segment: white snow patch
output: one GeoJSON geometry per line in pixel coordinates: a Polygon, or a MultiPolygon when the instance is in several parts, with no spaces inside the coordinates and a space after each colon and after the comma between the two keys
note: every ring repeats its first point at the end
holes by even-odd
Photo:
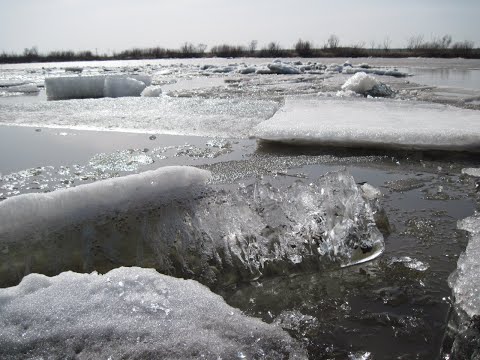
{"type": "Polygon", "coordinates": [[[358,72],[347,80],[342,86],[341,89],[345,91],[352,91],[360,94],[364,94],[370,90],[372,90],[375,85],[379,85],[380,83],[376,78],[367,74],[363,72],[358,72]]]}
{"type": "Polygon", "coordinates": [[[305,145],[335,146],[352,147],[364,146],[388,148],[455,150],[480,151],[480,111],[466,110],[444,105],[415,102],[375,100],[339,99],[322,98],[309,100],[287,99],[285,105],[270,119],[259,124],[253,130],[251,134],[263,140],[305,145]]]}
{"type": "Polygon", "coordinates": [[[256,358],[259,354],[267,358],[287,358],[306,359],[306,354],[299,344],[278,326],[267,324],[258,319],[247,317],[240,310],[230,307],[221,297],[195,281],[179,279],[160,274],[153,269],[131,268],[119,268],[102,275],[97,273],[85,274],[66,272],[54,277],[32,274],[28,276],[17,286],[0,290],[0,358],[5,359],[23,358],[28,351],[28,358],[59,358],[72,357],[106,359],[115,358],[198,359],[235,359],[240,353],[249,358],[256,358]]]}

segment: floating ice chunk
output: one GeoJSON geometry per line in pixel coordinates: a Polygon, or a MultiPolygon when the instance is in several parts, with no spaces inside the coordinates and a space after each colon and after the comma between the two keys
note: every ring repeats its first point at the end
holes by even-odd
{"type": "Polygon", "coordinates": [[[146,97],[159,97],[162,93],[162,88],[159,86],[148,86],[142,91],[141,96],[146,97]]]}
{"type": "Polygon", "coordinates": [[[251,74],[256,72],[257,68],[253,66],[251,66],[247,67],[241,68],[237,71],[241,74],[251,74]]]}
{"type": "Polygon", "coordinates": [[[403,256],[405,257],[394,257],[390,259],[389,264],[401,263],[402,264],[406,267],[410,269],[416,270],[421,272],[426,271],[429,267],[429,265],[418,260],[407,256],[403,256]]]}
{"type": "Polygon", "coordinates": [[[149,76],[145,75],[131,75],[127,76],[115,75],[110,76],[86,76],[58,77],[46,78],[45,82],[47,97],[48,100],[83,99],[88,98],[116,97],[127,96],[139,96],[142,91],[146,86],[151,84],[151,80],[149,76]]]}
{"type": "Polygon", "coordinates": [[[24,85],[19,85],[8,87],[3,90],[5,90],[9,92],[30,93],[38,93],[40,90],[37,86],[36,84],[22,84],[24,85]]]}
{"type": "Polygon", "coordinates": [[[352,92],[366,96],[370,95],[374,97],[385,97],[392,96],[394,93],[392,89],[387,85],[378,81],[376,78],[363,72],[358,72],[347,80],[342,86],[342,91],[346,93],[347,95],[352,92]]]}
{"type": "Polygon", "coordinates": [[[104,90],[105,76],[78,76],[76,77],[66,77],[46,78],[45,81],[47,100],[83,99],[86,98],[99,98],[104,97],[104,90]]]}
{"type": "Polygon", "coordinates": [[[8,255],[0,251],[0,285],[16,284],[24,274],[33,271],[51,275],[65,270],[90,271],[124,265],[148,266],[183,277],[192,277],[210,285],[228,284],[257,278],[265,273],[272,274],[318,269],[320,265],[345,266],[369,260],[381,254],[384,248],[383,237],[376,226],[369,200],[365,198],[352,176],[346,172],[330,173],[309,184],[298,182],[285,188],[278,188],[260,182],[229,192],[203,187],[209,173],[198,169],[177,167],[160,169],[152,172],[104,181],[46,194],[26,194],[0,201],[0,249],[8,249],[8,255]]]}
{"type": "Polygon", "coordinates": [[[465,174],[474,177],[480,177],[480,168],[465,168],[461,170],[462,174],[465,174]]]}
{"type": "Polygon", "coordinates": [[[380,82],[372,76],[368,75],[363,72],[358,72],[347,80],[342,86],[341,89],[346,91],[348,90],[353,91],[357,93],[364,94],[368,91],[372,89],[374,86],[379,84],[380,82]]]}
{"type": "MultiPolygon", "coordinates": [[[[410,75],[408,73],[404,73],[394,69],[379,69],[371,68],[359,67],[361,68],[345,67],[347,68],[343,68],[343,73],[348,74],[354,74],[359,72],[363,72],[368,74],[381,75],[397,77],[405,77],[410,75]]],[[[342,70],[339,71],[342,72],[342,70]]]]}
{"type": "Polygon", "coordinates": [[[269,70],[273,73],[280,74],[300,74],[301,72],[297,67],[287,64],[279,62],[273,62],[267,65],[267,66],[269,70]]]}
{"type": "Polygon", "coordinates": [[[139,96],[146,87],[145,83],[141,81],[130,78],[110,77],[106,77],[104,85],[104,96],[114,98],[132,96],[139,96]]]}
{"type": "Polygon", "coordinates": [[[151,269],[133,268],[119,268],[102,275],[96,273],[86,274],[66,272],[54,277],[32,274],[28,276],[17,286],[0,290],[0,357],[4,359],[33,358],[59,358],[72,357],[105,359],[110,358],[205,359],[235,359],[240,352],[247,358],[272,358],[306,359],[307,355],[300,345],[278,326],[267,324],[258,319],[247,317],[240,310],[230,307],[223,299],[195,281],[179,279],[160,274],[151,269]]]}
{"type": "Polygon", "coordinates": [[[454,340],[450,355],[452,359],[473,359],[478,352],[480,341],[480,259],[480,216],[478,213],[473,216],[469,217],[458,222],[458,228],[469,232],[469,240],[465,252],[460,255],[458,261],[456,270],[449,276],[448,283],[452,290],[454,297],[454,311],[448,327],[449,331],[449,336],[454,340]]]}
{"type": "Polygon", "coordinates": [[[466,250],[459,257],[456,271],[449,276],[449,283],[455,297],[455,307],[465,312],[470,318],[476,315],[480,315],[480,263],[478,260],[480,257],[480,216],[478,214],[458,222],[458,228],[470,232],[469,241],[466,250]]]}
{"type": "Polygon", "coordinates": [[[152,84],[152,80],[151,76],[144,74],[129,74],[128,77],[144,83],[147,87],[151,85],[152,84]]]}
{"type": "Polygon", "coordinates": [[[65,71],[68,72],[79,73],[83,72],[83,68],[81,67],[65,67],[65,71]]]}
{"type": "Polygon", "coordinates": [[[264,66],[265,67],[258,68],[255,73],[260,75],[264,75],[273,74],[272,69],[271,71],[268,67],[264,66]]]}
{"type": "Polygon", "coordinates": [[[305,100],[287,99],[285,105],[271,118],[257,125],[251,134],[263,140],[305,145],[356,147],[368,146],[372,147],[389,148],[452,150],[480,151],[480,112],[456,108],[444,105],[395,101],[372,101],[352,99],[333,99],[324,98],[315,100],[305,100]]]}

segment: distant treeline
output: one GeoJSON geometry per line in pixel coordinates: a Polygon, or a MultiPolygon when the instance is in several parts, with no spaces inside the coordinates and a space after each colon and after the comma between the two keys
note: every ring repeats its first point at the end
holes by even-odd
{"type": "Polygon", "coordinates": [[[339,39],[336,35],[331,35],[322,47],[315,47],[312,42],[300,39],[289,49],[282,48],[277,42],[272,42],[261,48],[257,49],[257,41],[253,40],[247,46],[239,45],[220,44],[212,47],[208,52],[206,44],[199,44],[185,43],[178,49],[166,49],[161,47],[145,48],[135,48],[109,54],[100,54],[89,51],[52,51],[46,54],[40,53],[37,47],[26,48],[22,54],[10,54],[3,52],[0,56],[0,63],[49,62],[107,60],[154,59],[181,58],[236,57],[326,57],[420,57],[452,58],[459,57],[480,59],[480,48],[474,48],[474,43],[470,41],[452,42],[452,38],[448,35],[425,42],[422,35],[411,36],[408,40],[406,48],[395,49],[390,46],[391,42],[388,37],[380,44],[370,43],[369,48],[363,43],[341,47],[339,39]]]}

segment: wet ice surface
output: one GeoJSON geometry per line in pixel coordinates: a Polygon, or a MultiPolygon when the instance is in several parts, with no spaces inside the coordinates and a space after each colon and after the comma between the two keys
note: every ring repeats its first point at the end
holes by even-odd
{"type": "MultiPolygon", "coordinates": [[[[145,62],[81,63],[82,76],[94,75],[143,73],[152,76],[153,84],[163,88],[161,98],[143,99],[102,99],[93,105],[87,105],[87,118],[96,111],[113,112],[113,118],[101,113],[97,115],[106,122],[100,126],[92,121],[87,126],[116,128],[123,124],[136,127],[137,134],[99,133],[71,129],[74,125],[70,118],[64,119],[66,128],[46,129],[58,120],[42,89],[45,76],[71,76],[78,72],[64,69],[69,64],[27,65],[1,66],[0,87],[35,83],[41,92],[35,96],[16,93],[0,98],[2,123],[14,120],[34,128],[1,127],[0,152],[10,156],[0,156],[0,197],[7,198],[25,193],[51,191],[164,166],[182,164],[198,166],[212,172],[211,185],[231,194],[243,189],[252,189],[256,183],[271,184],[274,189],[285,189],[299,182],[306,186],[327,172],[348,168],[356,182],[374,186],[383,193],[380,202],[388,217],[388,223],[382,225],[386,251],[376,260],[348,268],[328,267],[322,271],[292,272],[290,277],[264,276],[251,283],[232,283],[229,287],[216,289],[230,305],[240,308],[248,314],[279,325],[304,344],[310,358],[407,358],[432,359],[439,355],[452,295],[446,280],[457,265],[457,258],[467,244],[466,234],[456,229],[456,221],[470,216],[478,206],[478,181],[471,170],[479,167],[477,158],[464,155],[355,150],[290,148],[273,144],[256,144],[255,140],[247,139],[250,120],[264,113],[266,119],[292,97],[307,95],[327,100],[334,97],[351,75],[332,71],[345,63],[345,59],[312,59],[311,64],[302,58],[302,66],[286,59],[290,66],[311,68],[300,74],[260,75],[250,73],[273,63],[273,59],[203,59],[183,61],[173,60],[153,62],[149,66],[145,62]],[[160,106],[176,114],[165,121],[156,119],[160,106]],[[41,109],[46,124],[33,123],[36,109],[41,109]],[[151,122],[144,126],[141,109],[150,109],[151,122]],[[228,126],[218,127],[215,122],[209,125],[210,118],[227,119],[228,126]],[[163,136],[166,132],[197,135],[204,133],[205,137],[163,136]],[[124,109],[129,118],[122,119],[114,104],[124,109]],[[205,121],[194,119],[197,106],[205,121]],[[200,131],[192,131],[191,121],[199,126],[200,131]],[[159,127],[147,135],[143,132],[159,127]],[[176,118],[182,118],[176,128],[176,118]]],[[[438,88],[416,81],[416,77],[401,78],[373,75],[396,90],[395,98],[404,100],[414,107],[418,99],[477,109],[478,91],[471,89],[438,88]]],[[[369,63],[372,68],[401,70],[417,67],[472,69],[479,66],[475,61],[422,59],[359,59],[352,64],[369,63]]],[[[73,102],[57,107],[60,112],[71,106],[76,112],[81,106],[73,102]]],[[[85,127],[85,118],[72,114],[79,128],[85,127]]],[[[112,259],[104,259],[98,263],[106,271],[112,259]]],[[[138,254],[138,248],[129,253],[138,254]]]]}

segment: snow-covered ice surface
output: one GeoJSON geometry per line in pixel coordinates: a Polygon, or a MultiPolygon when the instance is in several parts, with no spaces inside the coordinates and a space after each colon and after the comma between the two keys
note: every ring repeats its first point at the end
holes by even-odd
{"type": "Polygon", "coordinates": [[[361,147],[368,146],[382,148],[454,150],[480,151],[480,112],[456,108],[448,106],[424,103],[415,103],[413,107],[410,102],[400,101],[315,99],[302,100],[287,99],[285,105],[270,119],[261,123],[253,129],[252,134],[258,138],[264,140],[303,145],[361,147]]]}
{"type": "Polygon", "coordinates": [[[179,279],[157,273],[154,269],[126,268],[122,267],[101,275],[96,273],[86,274],[66,272],[52,278],[37,274],[30,274],[17,286],[0,290],[0,355],[1,359],[42,358],[117,359],[121,358],[138,359],[154,358],[159,359],[245,359],[306,359],[306,354],[299,344],[280,328],[246,316],[239,310],[228,306],[223,299],[195,281],[179,279]]]}
{"type": "Polygon", "coordinates": [[[102,181],[45,194],[25,194],[8,199],[0,203],[1,284],[17,283],[24,274],[31,272],[55,274],[65,270],[91,271],[121,265],[136,265],[154,267],[164,272],[195,278],[211,285],[230,283],[254,279],[264,274],[287,273],[304,269],[317,269],[336,263],[345,266],[369,260],[381,254],[384,248],[383,237],[375,224],[374,211],[369,204],[377,199],[366,200],[363,192],[347,172],[330,173],[310,184],[296,183],[282,189],[258,182],[235,191],[207,191],[204,186],[209,175],[208,171],[185,167],[168,167],[136,175],[102,181]]]}

